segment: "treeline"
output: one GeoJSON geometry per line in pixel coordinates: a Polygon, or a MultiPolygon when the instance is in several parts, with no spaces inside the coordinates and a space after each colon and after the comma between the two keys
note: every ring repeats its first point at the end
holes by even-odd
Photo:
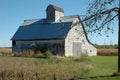
{"type": "Polygon", "coordinates": [[[99,49],[118,49],[118,45],[117,44],[111,45],[102,45],[94,44],[95,47],[99,49]]]}

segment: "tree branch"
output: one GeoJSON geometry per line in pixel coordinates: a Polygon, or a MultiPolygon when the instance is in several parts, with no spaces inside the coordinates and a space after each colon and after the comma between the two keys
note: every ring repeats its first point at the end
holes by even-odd
{"type": "Polygon", "coordinates": [[[115,20],[113,19],[119,15],[118,13],[117,15],[116,15],[112,18],[104,23],[99,27],[90,31],[87,32],[94,32],[103,28],[104,25],[112,21],[113,20],[115,20]]]}
{"type": "Polygon", "coordinates": [[[97,13],[90,16],[91,17],[86,17],[86,18],[82,20],[82,22],[86,21],[99,15],[104,14],[108,14],[112,12],[117,12],[119,15],[119,9],[120,8],[116,7],[114,8],[100,12],[97,12],[97,13]]]}

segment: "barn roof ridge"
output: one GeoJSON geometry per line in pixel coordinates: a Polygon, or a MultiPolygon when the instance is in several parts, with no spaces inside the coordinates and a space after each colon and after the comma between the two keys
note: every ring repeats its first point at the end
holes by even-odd
{"type": "MultiPolygon", "coordinates": [[[[25,19],[24,22],[27,21],[36,20],[47,19],[45,18],[35,18],[33,19],[25,19]]],[[[79,17],[81,15],[72,15],[68,16],[64,16],[59,18],[67,17],[71,17],[76,18],[74,17],[79,17]]]]}
{"type": "Polygon", "coordinates": [[[62,18],[63,21],[61,22],[72,22],[73,20],[74,19],[80,16],[78,15],[73,15],[69,16],[64,16],[59,18],[58,21],[54,22],[48,22],[47,23],[46,18],[40,18],[32,19],[28,19],[24,20],[24,22],[19,26],[25,26],[30,24],[34,24],[32,23],[39,21],[38,24],[42,24],[55,23],[61,23],[60,19],[61,20],[62,18]],[[69,20],[70,21],[65,21],[68,20],[69,20]],[[68,18],[69,18],[70,19],[68,19],[68,18]]]}

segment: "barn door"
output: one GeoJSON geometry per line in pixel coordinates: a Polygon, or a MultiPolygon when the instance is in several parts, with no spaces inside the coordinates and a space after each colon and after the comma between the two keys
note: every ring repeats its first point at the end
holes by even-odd
{"type": "Polygon", "coordinates": [[[65,55],[63,54],[64,52],[63,53],[64,47],[62,45],[62,44],[57,43],[55,44],[54,45],[54,53],[57,55],[65,55]]]}
{"type": "Polygon", "coordinates": [[[76,56],[80,56],[82,52],[82,47],[80,42],[73,42],[73,55],[76,56]]]}

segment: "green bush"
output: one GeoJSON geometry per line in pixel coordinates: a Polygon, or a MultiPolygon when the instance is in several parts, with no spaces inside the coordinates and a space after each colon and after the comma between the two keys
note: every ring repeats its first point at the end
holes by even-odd
{"type": "Polygon", "coordinates": [[[43,53],[40,51],[39,51],[33,55],[33,57],[38,58],[43,58],[43,53]]]}
{"type": "Polygon", "coordinates": [[[47,58],[51,58],[53,55],[53,53],[49,51],[45,51],[47,52],[43,53],[44,57],[47,58]]]}
{"type": "Polygon", "coordinates": [[[12,56],[16,57],[20,57],[22,55],[20,53],[16,52],[12,54],[14,55],[12,56]]]}

